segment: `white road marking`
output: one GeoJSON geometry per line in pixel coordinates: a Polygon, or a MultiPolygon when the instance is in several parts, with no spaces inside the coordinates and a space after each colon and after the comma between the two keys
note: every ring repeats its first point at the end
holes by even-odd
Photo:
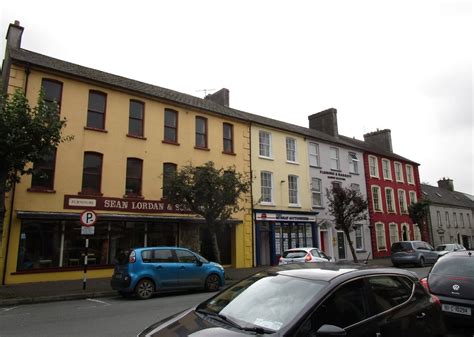
{"type": "Polygon", "coordinates": [[[100,300],[94,299],[87,299],[85,300],[89,301],[102,304],[106,306],[110,306],[111,304],[108,303],[100,300]]]}

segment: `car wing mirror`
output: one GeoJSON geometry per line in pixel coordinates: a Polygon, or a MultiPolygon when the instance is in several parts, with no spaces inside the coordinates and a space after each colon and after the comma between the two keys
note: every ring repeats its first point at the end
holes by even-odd
{"type": "Polygon", "coordinates": [[[333,325],[326,324],[322,326],[321,326],[316,333],[316,337],[331,336],[346,336],[347,334],[345,330],[339,327],[333,325]]]}
{"type": "Polygon", "coordinates": [[[198,259],[196,262],[197,267],[198,266],[202,266],[203,264],[203,262],[202,261],[198,259]]]}

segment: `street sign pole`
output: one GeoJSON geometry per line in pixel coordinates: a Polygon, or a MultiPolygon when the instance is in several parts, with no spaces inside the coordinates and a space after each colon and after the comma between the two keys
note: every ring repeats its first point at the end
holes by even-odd
{"type": "Polygon", "coordinates": [[[85,248],[84,261],[84,265],[83,282],[83,290],[86,290],[87,276],[88,255],[88,253],[89,240],[87,237],[85,240],[85,248]]]}

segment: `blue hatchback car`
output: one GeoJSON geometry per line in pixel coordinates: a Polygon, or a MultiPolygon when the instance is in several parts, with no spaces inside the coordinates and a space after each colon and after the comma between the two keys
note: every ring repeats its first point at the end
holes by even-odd
{"type": "Polygon", "coordinates": [[[140,299],[148,299],[156,292],[184,290],[185,289],[204,289],[208,291],[215,291],[225,284],[225,277],[224,268],[219,264],[214,262],[210,262],[198,254],[186,248],[174,247],[147,247],[126,250],[121,252],[117,260],[111,280],[111,285],[113,289],[118,291],[121,295],[126,296],[134,294],[140,299]]]}

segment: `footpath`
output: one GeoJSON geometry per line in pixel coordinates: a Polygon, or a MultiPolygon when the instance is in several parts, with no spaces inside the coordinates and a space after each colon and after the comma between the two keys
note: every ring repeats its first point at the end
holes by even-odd
{"type": "MultiPolygon", "coordinates": [[[[117,292],[111,289],[110,282],[110,278],[97,278],[93,279],[88,279],[86,283],[86,289],[83,290],[83,280],[63,281],[54,281],[16,284],[0,286],[0,307],[7,307],[25,304],[59,301],[117,296],[117,292]]],[[[265,269],[269,267],[257,267],[253,268],[225,268],[226,278],[226,285],[231,285],[248,276],[265,269]]],[[[390,259],[377,259],[368,261],[369,265],[391,266],[390,259]]]]}

